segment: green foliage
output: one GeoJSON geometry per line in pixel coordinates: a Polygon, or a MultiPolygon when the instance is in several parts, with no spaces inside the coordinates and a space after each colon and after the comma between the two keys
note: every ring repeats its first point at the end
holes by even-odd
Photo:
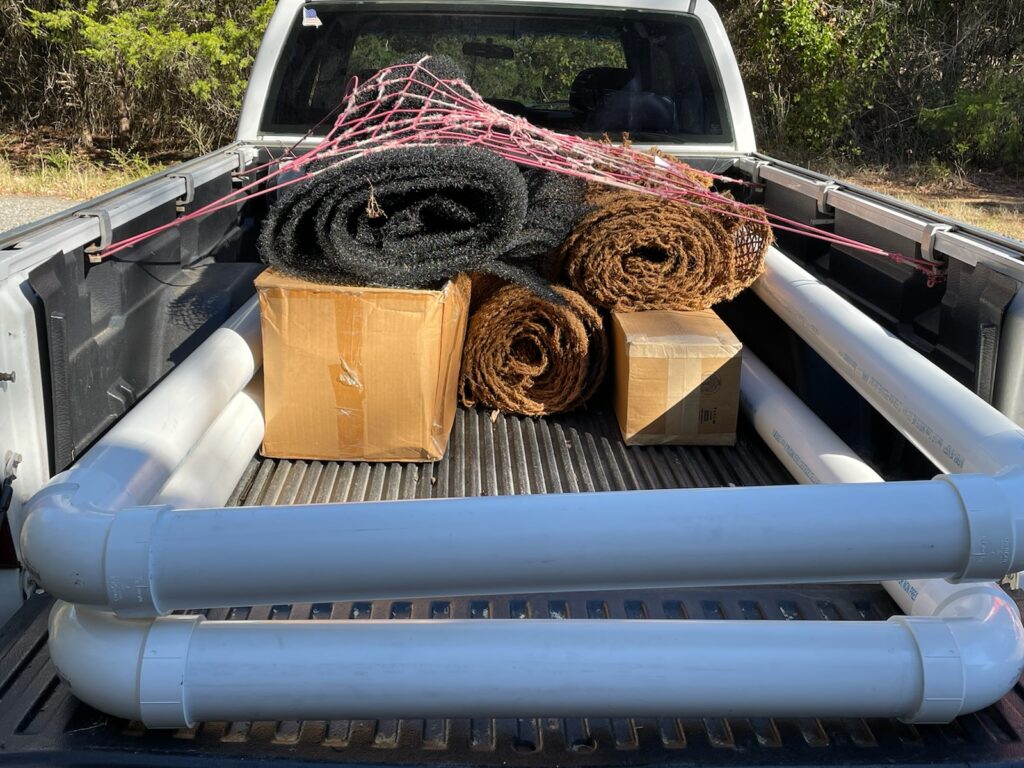
{"type": "Polygon", "coordinates": [[[891,53],[886,44],[889,16],[886,8],[867,3],[836,4],[820,0],[760,0],[750,24],[749,37],[745,37],[748,87],[772,143],[782,147],[799,147],[811,152],[827,153],[850,141],[849,134],[854,116],[868,106],[891,53]]]}
{"type": "Polygon", "coordinates": [[[934,109],[923,109],[920,116],[920,125],[933,141],[937,151],[958,162],[970,162],[986,165],[1004,165],[1024,167],[1024,53],[1005,68],[992,71],[978,90],[958,90],[952,104],[934,109]]]}
{"type": "Polygon", "coordinates": [[[718,5],[734,45],[748,90],[761,144],[770,151],[803,162],[822,156],[901,163],[938,159],[943,162],[970,163],[1024,171],[1021,153],[1021,90],[1024,86],[1024,4],[1018,0],[718,0],[718,5]]]}
{"type": "MultiPolygon", "coordinates": [[[[1024,171],[1024,3],[1019,0],[716,0],[741,65],[762,147],[800,162],[826,156],[867,160],[977,164],[1024,171]]],[[[39,124],[77,134],[87,145],[93,136],[118,138],[121,149],[130,153],[154,139],[192,153],[208,150],[231,136],[252,61],[276,0],[223,0],[215,6],[204,0],[0,0],[0,125],[13,133],[29,133],[39,124]]],[[[461,47],[468,39],[453,32],[430,40],[430,50],[454,56],[484,97],[511,98],[532,105],[565,102],[573,75],[589,66],[624,66],[618,40],[551,36],[493,40],[514,50],[512,60],[465,56],[461,47]]],[[[374,69],[404,54],[424,51],[423,35],[360,36],[349,70],[374,69]]]]}
{"type": "Polygon", "coordinates": [[[210,6],[170,0],[88,0],[84,3],[63,0],[51,9],[29,8],[23,26],[38,39],[46,41],[65,55],[79,91],[69,95],[80,104],[89,131],[103,130],[115,117],[118,131],[125,140],[143,139],[173,130],[183,121],[192,126],[197,119],[213,127],[214,133],[227,134],[237,113],[260,37],[274,6],[274,0],[228,3],[209,11],[210,6]]]}

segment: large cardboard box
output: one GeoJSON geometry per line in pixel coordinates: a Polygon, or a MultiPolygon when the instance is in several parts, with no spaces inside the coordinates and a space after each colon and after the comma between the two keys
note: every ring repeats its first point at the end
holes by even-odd
{"type": "Polygon", "coordinates": [[[625,443],[632,445],[734,445],[738,413],[742,344],[714,312],[649,311],[633,313],[613,313],[613,347],[615,378],[615,410],[625,443]]]}
{"type": "Polygon", "coordinates": [[[468,315],[469,283],[464,277],[437,291],[338,286],[312,283],[267,270],[257,279],[263,336],[266,431],[262,450],[265,456],[304,459],[388,461],[437,460],[444,454],[455,414],[459,371],[468,315]]]}

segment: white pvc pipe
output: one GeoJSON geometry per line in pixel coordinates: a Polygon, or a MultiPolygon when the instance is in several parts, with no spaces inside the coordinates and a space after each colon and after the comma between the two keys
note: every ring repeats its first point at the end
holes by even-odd
{"type": "Polygon", "coordinates": [[[37,582],[67,599],[92,605],[106,605],[110,586],[103,571],[103,556],[116,510],[149,503],[231,400],[251,379],[263,360],[257,300],[252,298],[206,340],[97,442],[75,466],[55,477],[27,503],[21,538],[23,563],[37,582]]]}
{"type": "MultiPolygon", "coordinates": [[[[943,586],[915,595],[907,588],[903,600],[918,615],[877,623],[537,621],[345,622],[206,622],[194,615],[135,622],[60,603],[51,616],[51,656],[75,694],[103,711],[158,727],[179,727],[203,720],[306,719],[473,716],[477,717],[661,715],[667,712],[690,716],[838,716],[897,717],[916,722],[944,722],[997,701],[1016,680],[1024,650],[1019,620],[1010,601],[992,592],[992,585],[943,586]]],[[[792,458],[794,440],[785,433],[811,433],[845,460],[839,464],[808,451],[796,460],[806,469],[839,480],[859,472],[853,453],[753,359],[744,370],[745,401],[760,428],[776,435],[777,451],[792,458]],[[775,425],[756,410],[767,403],[779,408],[775,425]],[[757,384],[750,384],[749,370],[760,374],[757,384]]]]}
{"type": "MultiPolygon", "coordinates": [[[[220,329],[121,421],[81,462],[33,499],[22,535],[25,561],[43,586],[59,597],[83,604],[114,606],[120,615],[150,615],[179,608],[383,596],[709,584],[881,579],[896,576],[992,579],[1024,566],[1024,543],[1017,477],[960,477],[928,482],[849,487],[720,489],[367,504],[177,511],[152,507],[115,514],[123,506],[148,503],[259,364],[259,325],[253,301],[227,327],[220,329]],[[822,507],[834,511],[826,524],[816,516],[822,507]]],[[[971,397],[958,387],[957,398],[971,397]]]]}
{"type": "Polygon", "coordinates": [[[47,487],[75,485],[92,506],[108,510],[146,504],[163,485],[234,396],[249,383],[263,362],[258,305],[254,297],[244,305],[121,419],[70,469],[53,478],[47,487]]]}
{"type": "Polygon", "coordinates": [[[748,349],[743,349],[740,400],[742,409],[761,437],[797,482],[814,484],[864,482],[877,483],[884,482],[883,478],[868,467],[854,451],[831,430],[748,349]]]}
{"type": "Polygon", "coordinates": [[[727,716],[731,715],[816,716],[863,714],[899,716],[911,710],[919,700],[921,680],[914,644],[903,629],[883,623],[855,623],[841,629],[823,623],[800,627],[781,621],[752,625],[719,621],[660,622],[528,620],[414,622],[380,621],[329,625],[262,622],[239,631],[229,622],[198,624],[189,649],[185,678],[189,683],[187,706],[191,720],[281,717],[283,711],[289,719],[352,717],[514,717],[530,713],[536,716],[727,716]],[[260,675],[255,687],[249,670],[284,646],[296,663],[260,675]],[[246,701],[246,689],[263,707],[246,701]]]}
{"type": "Polygon", "coordinates": [[[754,292],[863,396],[940,468],[949,473],[972,472],[994,474],[1024,465],[1024,431],[998,411],[967,390],[962,385],[846,301],[776,249],[771,249],[767,257],[765,274],[754,284],[754,292]]]}
{"type": "MultiPolygon", "coordinates": [[[[934,701],[922,703],[923,719],[941,720],[947,713],[950,719],[962,711],[973,711],[998,700],[1014,686],[1024,670],[1024,629],[1017,606],[996,583],[954,584],[938,579],[902,579],[882,582],[885,589],[904,612],[921,622],[921,616],[952,623],[958,634],[951,656],[933,667],[932,680],[938,679],[934,701]]],[[[744,411],[766,443],[800,483],[876,483],[883,479],[834,433],[753,354],[745,350],[742,366],[741,399],[744,411]]]]}
{"type": "Polygon", "coordinates": [[[257,375],[246,389],[235,396],[221,414],[212,424],[189,455],[174,472],[151,503],[158,505],[165,505],[178,509],[185,509],[203,506],[222,505],[229,499],[239,479],[263,440],[265,420],[262,409],[263,393],[262,376],[257,375]]]}
{"type": "Polygon", "coordinates": [[[460,594],[705,585],[877,580],[902,576],[993,578],[989,571],[1017,568],[1016,549],[1008,563],[995,553],[971,549],[979,534],[964,510],[973,510],[1000,535],[1011,516],[998,482],[985,478],[962,478],[979,484],[961,488],[946,480],[836,486],[789,486],[535,496],[191,510],[148,507],[114,518],[104,559],[108,582],[133,585],[129,592],[111,596],[111,604],[121,615],[151,615],[183,608],[460,594]]]}
{"type": "Polygon", "coordinates": [[[851,716],[900,717],[918,711],[925,685],[914,634],[896,622],[748,622],[728,621],[514,620],[217,622],[194,617],[164,617],[148,625],[61,604],[52,615],[51,657],[77,696],[105,712],[157,727],[174,727],[209,720],[267,720],[425,717],[606,716],[851,716]]]}

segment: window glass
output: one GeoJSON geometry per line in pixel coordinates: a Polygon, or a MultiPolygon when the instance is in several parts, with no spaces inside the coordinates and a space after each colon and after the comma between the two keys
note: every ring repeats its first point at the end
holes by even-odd
{"type": "MultiPolygon", "coordinates": [[[[534,12],[530,10],[479,12],[429,10],[355,11],[316,3],[319,27],[295,24],[276,74],[262,126],[264,133],[305,133],[339,105],[353,77],[363,82],[381,68],[425,53],[448,55],[463,67],[470,85],[491,104],[546,128],[589,136],[629,134],[634,140],[676,143],[732,141],[726,118],[721,85],[700,27],[690,17],[601,11],[534,12]]],[[[327,132],[328,120],[317,131],[327,132]]]]}

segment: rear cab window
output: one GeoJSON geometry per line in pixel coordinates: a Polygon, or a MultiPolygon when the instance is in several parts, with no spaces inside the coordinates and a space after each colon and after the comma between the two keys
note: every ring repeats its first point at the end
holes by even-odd
{"type": "Polygon", "coordinates": [[[513,9],[496,4],[485,11],[432,3],[429,8],[391,4],[348,6],[318,3],[309,6],[319,24],[309,24],[310,11],[295,21],[276,71],[261,123],[262,133],[271,134],[327,133],[334,113],[353,82],[364,82],[383,67],[424,54],[448,55],[464,69],[469,84],[495,107],[548,129],[595,138],[607,135],[617,140],[623,132],[640,142],[728,144],[733,138],[721,83],[701,27],[694,19],[680,15],[597,9],[537,9],[521,5],[513,9]]]}

